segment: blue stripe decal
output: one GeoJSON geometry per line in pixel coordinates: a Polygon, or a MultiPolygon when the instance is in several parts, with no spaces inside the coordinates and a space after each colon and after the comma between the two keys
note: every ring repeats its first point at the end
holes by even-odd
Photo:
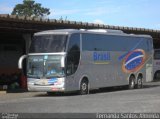
{"type": "Polygon", "coordinates": [[[53,78],[49,80],[48,81],[49,84],[55,84],[53,83],[57,82],[58,79],[57,78],[53,78]]]}

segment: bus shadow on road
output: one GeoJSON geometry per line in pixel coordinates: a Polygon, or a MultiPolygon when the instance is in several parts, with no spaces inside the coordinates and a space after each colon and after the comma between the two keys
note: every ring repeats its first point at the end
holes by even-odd
{"type": "MultiPolygon", "coordinates": [[[[98,93],[96,94],[101,93],[106,93],[115,92],[124,91],[131,90],[131,89],[128,88],[128,86],[120,86],[116,87],[108,87],[95,90],[90,91],[90,94],[95,94],[98,93]]],[[[160,85],[154,85],[150,84],[152,85],[149,84],[148,85],[144,85],[143,88],[137,89],[138,88],[132,89],[133,90],[138,90],[150,88],[160,87],[160,85]]]]}
{"type": "MultiPolygon", "coordinates": [[[[34,96],[37,97],[56,97],[71,96],[80,96],[78,92],[79,91],[75,92],[65,92],[67,93],[59,92],[55,93],[57,92],[55,92],[48,94],[44,92],[45,93],[38,94],[34,96]]],[[[89,95],[92,94],[104,93],[117,91],[128,90],[124,87],[106,87],[108,88],[104,88],[92,90],[89,92],[89,95]]]]}
{"type": "Polygon", "coordinates": [[[149,88],[160,87],[160,85],[144,85],[142,89],[149,88]]]}
{"type": "Polygon", "coordinates": [[[64,93],[60,92],[54,93],[54,92],[50,94],[45,93],[41,94],[34,95],[36,96],[33,97],[58,97],[71,96],[75,96],[80,95],[76,92],[70,92],[64,93]]]}
{"type": "MultiPolygon", "coordinates": [[[[104,93],[117,92],[122,91],[129,90],[128,87],[129,86],[120,86],[116,87],[107,87],[94,90],[91,90],[89,94],[95,94],[104,93]]],[[[48,93],[43,93],[35,95],[35,97],[56,97],[71,96],[77,96],[80,94],[77,92],[70,92],[64,93],[60,92],[56,93],[52,92],[54,93],[46,94],[48,93]]],[[[160,87],[160,84],[154,84],[156,83],[152,84],[147,84],[142,87],[144,88],[138,89],[132,89],[134,90],[138,90],[150,88],[160,87]]]]}
{"type": "Polygon", "coordinates": [[[128,90],[126,86],[119,86],[115,87],[109,87],[101,88],[96,90],[92,90],[90,93],[90,94],[103,93],[116,92],[121,91],[128,90]]]}
{"type": "MultiPolygon", "coordinates": [[[[128,90],[124,87],[106,87],[108,88],[104,88],[92,90],[89,92],[89,95],[102,93],[106,93],[120,91],[128,90]]],[[[41,94],[43,93],[35,95],[35,97],[57,97],[72,96],[80,96],[78,92],[67,92],[65,93],[53,93],[49,94],[45,93],[41,94]]]]}
{"type": "MultiPolygon", "coordinates": [[[[71,96],[80,96],[78,92],[79,91],[75,92],[71,92],[61,93],[62,92],[58,93],[60,92],[56,93],[53,93],[49,94],[45,93],[41,94],[43,93],[35,95],[35,97],[56,97],[71,96]]],[[[108,88],[104,88],[92,90],[89,92],[89,95],[101,93],[103,93],[112,92],[119,91],[128,90],[124,87],[106,87],[108,88]]]]}

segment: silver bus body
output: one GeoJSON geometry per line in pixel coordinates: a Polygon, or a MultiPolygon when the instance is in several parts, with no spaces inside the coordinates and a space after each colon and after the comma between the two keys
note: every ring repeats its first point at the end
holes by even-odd
{"type": "MultiPolygon", "coordinates": [[[[87,85],[88,90],[101,88],[104,87],[120,86],[129,84],[130,77],[134,77],[135,84],[137,84],[138,77],[143,77],[142,82],[148,82],[152,81],[152,73],[153,51],[153,44],[152,37],[148,35],[141,35],[127,34],[120,31],[114,32],[114,30],[80,30],[73,30],[67,29],[65,30],[53,30],[36,33],[34,35],[35,37],[40,36],[44,37],[48,35],[64,35],[68,37],[66,37],[65,50],[56,52],[31,52],[27,55],[28,65],[28,90],[31,91],[61,92],[74,91],[81,90],[81,84],[83,80],[87,81],[88,87],[87,85]],[[54,75],[54,71],[50,70],[50,74],[46,73],[51,66],[52,65],[52,61],[55,62],[55,66],[57,63],[60,69],[64,71],[60,71],[61,73],[54,75]],[[31,71],[36,69],[36,68],[41,70],[44,69],[43,75],[37,71],[31,71]]],[[[45,40],[43,43],[39,45],[45,44],[45,40]]],[[[52,43],[48,43],[48,47],[52,43]]]]}

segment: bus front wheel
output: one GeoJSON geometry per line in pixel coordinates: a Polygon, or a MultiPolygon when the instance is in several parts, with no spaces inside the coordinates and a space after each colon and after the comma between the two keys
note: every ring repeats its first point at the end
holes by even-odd
{"type": "Polygon", "coordinates": [[[87,80],[82,80],[80,86],[80,92],[79,90],[80,95],[85,95],[89,93],[88,82],[87,80]]]}

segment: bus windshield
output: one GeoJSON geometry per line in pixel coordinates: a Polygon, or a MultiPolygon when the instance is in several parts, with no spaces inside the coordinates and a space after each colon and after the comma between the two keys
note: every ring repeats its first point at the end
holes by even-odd
{"type": "Polygon", "coordinates": [[[64,52],[65,50],[65,48],[67,40],[67,35],[37,35],[39,36],[34,36],[32,40],[29,52],[32,53],[45,53],[60,52],[64,52]]]}
{"type": "Polygon", "coordinates": [[[61,57],[63,56],[29,56],[28,61],[28,69],[27,76],[30,78],[45,78],[47,79],[57,77],[63,77],[64,75],[64,70],[61,66],[61,57]]]}

